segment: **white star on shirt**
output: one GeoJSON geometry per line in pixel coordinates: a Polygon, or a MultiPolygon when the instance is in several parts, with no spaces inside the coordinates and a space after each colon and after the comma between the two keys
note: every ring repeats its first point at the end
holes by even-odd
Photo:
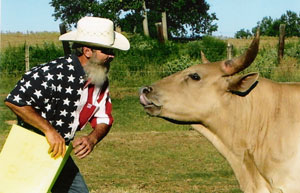
{"type": "Polygon", "coordinates": [[[41,69],[45,72],[49,70],[49,66],[45,66],[41,69]]]}
{"type": "Polygon", "coordinates": [[[64,138],[72,139],[70,138],[72,137],[70,132],[69,132],[65,134],[64,138]]]}
{"type": "Polygon", "coordinates": [[[45,107],[48,112],[51,108],[51,105],[49,104],[45,107]]]}
{"type": "Polygon", "coordinates": [[[25,89],[23,86],[21,86],[20,91],[22,91],[24,94],[26,90],[25,89]]]}
{"type": "Polygon", "coordinates": [[[49,101],[49,99],[47,98],[46,99],[45,97],[44,102],[46,105],[49,101]]]}
{"type": "Polygon", "coordinates": [[[34,79],[35,81],[38,77],[39,78],[38,72],[37,72],[32,76],[34,79]]]}
{"type": "Polygon", "coordinates": [[[84,83],[85,80],[84,80],[82,76],[80,78],[80,83],[84,83]]]}
{"type": "Polygon", "coordinates": [[[47,82],[42,81],[44,82],[40,85],[44,86],[44,89],[47,89],[48,85],[47,86],[47,82]]]}
{"type": "Polygon", "coordinates": [[[15,95],[13,101],[15,101],[19,103],[19,101],[22,99],[18,96],[20,95],[15,95]]]}
{"type": "Polygon", "coordinates": [[[67,65],[70,71],[73,70],[74,72],[74,66],[72,64],[68,64],[70,65],[67,65]]]}
{"type": "Polygon", "coordinates": [[[53,61],[51,61],[51,63],[56,64],[58,62],[55,60],[53,61]]]}
{"type": "Polygon", "coordinates": [[[74,82],[75,77],[71,74],[72,75],[68,76],[68,82],[74,82]]]}
{"type": "Polygon", "coordinates": [[[75,117],[76,115],[76,111],[73,111],[71,114],[72,117],[75,117]]]}
{"type": "Polygon", "coordinates": [[[41,94],[41,90],[37,90],[35,89],[34,95],[36,95],[39,100],[39,97],[43,96],[41,94]]]}
{"type": "Polygon", "coordinates": [[[68,113],[65,109],[62,111],[60,111],[60,115],[63,116],[65,116],[65,118],[68,113]]]}
{"type": "Polygon", "coordinates": [[[59,64],[61,65],[57,65],[57,68],[59,68],[63,69],[63,64],[59,64]]]}
{"type": "Polygon", "coordinates": [[[80,100],[76,100],[78,101],[75,101],[74,106],[77,106],[75,107],[79,106],[80,102],[79,104],[80,100]]]}
{"type": "Polygon", "coordinates": [[[57,87],[57,91],[60,92],[61,92],[62,88],[61,85],[58,85],[57,87]]]}
{"type": "Polygon", "coordinates": [[[82,89],[81,88],[77,90],[77,95],[81,95],[82,91],[82,89]]]}
{"type": "Polygon", "coordinates": [[[61,119],[57,121],[56,120],[56,125],[61,126],[62,126],[62,125],[64,122],[63,123],[61,119]]]}
{"type": "Polygon", "coordinates": [[[64,101],[63,99],[63,104],[69,106],[70,101],[69,100],[67,97],[64,101]]]}
{"type": "Polygon", "coordinates": [[[41,116],[44,118],[46,118],[46,114],[43,112],[42,111],[41,116]]]}
{"type": "Polygon", "coordinates": [[[69,86],[70,87],[66,88],[66,93],[72,94],[73,89],[69,86]]]}
{"type": "Polygon", "coordinates": [[[57,80],[63,80],[61,79],[65,76],[60,72],[61,73],[57,74],[57,78],[58,76],[57,80]]]}
{"type": "Polygon", "coordinates": [[[56,86],[53,84],[52,83],[51,89],[54,91],[56,91],[56,86]]]}
{"type": "Polygon", "coordinates": [[[24,86],[28,89],[28,88],[32,86],[30,83],[30,81],[27,81],[24,86]]]}
{"type": "Polygon", "coordinates": [[[48,80],[49,82],[49,80],[53,80],[53,74],[52,76],[49,72],[46,77],[48,80]]]}
{"type": "Polygon", "coordinates": [[[72,59],[70,57],[66,60],[70,63],[72,62],[72,59]]]}

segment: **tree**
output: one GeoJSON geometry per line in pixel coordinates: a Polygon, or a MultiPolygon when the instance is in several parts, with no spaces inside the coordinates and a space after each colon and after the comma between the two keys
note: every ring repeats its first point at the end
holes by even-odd
{"type": "MultiPolygon", "coordinates": [[[[260,26],[261,34],[261,35],[272,36],[278,36],[279,34],[279,28],[280,24],[286,24],[286,31],[285,33],[286,37],[296,36],[300,37],[300,14],[299,12],[299,17],[295,12],[289,11],[286,12],[286,13],[282,15],[279,19],[273,19],[270,17],[264,17],[261,22],[260,20],[257,24],[260,26]]],[[[253,34],[256,31],[257,27],[254,27],[252,30],[253,34]]]]}
{"type": "Polygon", "coordinates": [[[235,33],[235,38],[248,38],[252,36],[252,33],[248,30],[243,29],[239,30],[239,31],[235,33]]]}
{"type": "Polygon", "coordinates": [[[169,34],[175,36],[185,36],[189,35],[193,37],[198,36],[202,34],[210,34],[217,30],[217,25],[212,22],[218,19],[217,18],[215,13],[210,14],[208,13],[209,7],[205,0],[147,0],[146,3],[148,8],[153,12],[159,13],[166,12],[167,14],[167,21],[169,34]]]}
{"type": "Polygon", "coordinates": [[[281,23],[286,24],[286,26],[285,33],[287,37],[296,36],[300,37],[300,14],[299,12],[299,17],[295,12],[289,11],[287,11],[285,15],[284,13],[280,18],[281,23]]]}
{"type": "MultiPolygon", "coordinates": [[[[216,13],[208,14],[209,6],[204,0],[145,0],[147,9],[148,10],[147,14],[150,34],[156,34],[155,23],[157,22],[161,22],[161,13],[165,11],[167,14],[168,33],[175,36],[184,36],[188,35],[193,36],[198,36],[201,34],[210,34],[217,30],[217,25],[212,22],[217,20],[216,13]]],[[[143,31],[142,25],[143,17],[143,0],[101,0],[103,1],[95,0],[51,0],[50,5],[54,7],[54,14],[55,20],[60,19],[68,25],[70,26],[74,24],[82,17],[88,15],[104,17],[111,19],[124,30],[136,30],[138,33],[143,31]]]]}

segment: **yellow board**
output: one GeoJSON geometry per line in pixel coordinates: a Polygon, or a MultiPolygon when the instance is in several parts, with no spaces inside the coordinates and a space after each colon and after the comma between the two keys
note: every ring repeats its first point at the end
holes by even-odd
{"type": "Polygon", "coordinates": [[[56,159],[52,158],[48,153],[49,145],[45,137],[28,130],[17,125],[13,125],[0,154],[0,193],[46,193],[50,191],[64,164],[69,156],[72,149],[72,145],[67,146],[67,152],[64,158],[60,157],[56,159]]]}

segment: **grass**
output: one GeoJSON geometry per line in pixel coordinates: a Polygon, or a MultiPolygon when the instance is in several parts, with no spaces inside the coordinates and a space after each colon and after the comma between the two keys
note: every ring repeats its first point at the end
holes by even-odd
{"type": "MultiPolygon", "coordinates": [[[[134,57],[134,61],[130,58],[121,60],[129,65],[122,68],[121,63],[117,59],[112,63],[110,92],[112,99],[115,122],[109,134],[94,150],[88,157],[83,160],[75,159],[85,178],[91,193],[151,193],[162,192],[171,193],[175,192],[194,193],[240,193],[238,184],[230,167],[227,162],[206,139],[188,126],[176,125],[163,120],[146,115],[139,103],[138,91],[141,86],[149,84],[160,78],[161,62],[151,57],[153,52],[150,48],[145,52],[135,47],[135,50],[128,53],[134,57]],[[149,67],[138,64],[151,59],[149,67]],[[144,52],[138,57],[134,55],[134,51],[144,52]],[[153,69],[156,64],[157,69],[153,69]],[[117,68],[119,72],[115,73],[117,68]],[[130,72],[127,67],[131,68],[130,72]]],[[[2,74],[0,78],[0,148],[2,147],[10,127],[6,121],[15,119],[14,114],[4,106],[3,100],[21,76],[17,74],[9,74],[9,76],[2,74]]],[[[269,50],[262,50],[252,70],[258,72],[259,67],[263,67],[265,71],[276,67],[273,55],[264,55],[269,50]]],[[[266,75],[278,80],[295,69],[293,65],[297,62],[287,58],[284,66],[279,66],[278,70],[266,75]]],[[[24,44],[24,40],[16,40],[12,36],[20,38],[17,34],[2,34],[2,46],[15,43],[24,44]],[[3,45],[3,41],[10,42],[3,45]]],[[[27,37],[26,41],[32,44],[43,44],[43,38],[39,37],[31,38],[27,37]]],[[[235,40],[234,46],[244,48],[252,40],[235,40]]],[[[262,39],[261,43],[274,48],[276,39],[262,39]]],[[[57,41],[58,34],[46,34],[50,36],[44,41],[57,41]]],[[[89,134],[91,127],[78,133],[79,136],[89,134]]],[[[142,44],[135,44],[139,46],[145,46],[142,44]]],[[[167,50],[173,48],[169,46],[167,50]]],[[[294,79],[299,79],[295,75],[294,79]]]]}
{"type": "Polygon", "coordinates": [[[58,38],[60,34],[57,32],[41,32],[37,33],[26,33],[28,34],[20,33],[1,33],[1,39],[0,37],[1,43],[0,49],[4,49],[8,47],[9,46],[16,46],[23,45],[25,42],[30,45],[42,45],[46,42],[47,43],[52,42],[56,44],[61,44],[61,43],[58,39],[58,38]]]}
{"type": "MultiPolygon", "coordinates": [[[[164,120],[148,116],[144,112],[138,101],[138,89],[136,86],[130,87],[122,87],[111,85],[111,92],[115,122],[108,136],[101,142],[97,146],[91,154],[86,158],[82,160],[75,158],[76,163],[78,164],[89,188],[91,193],[147,193],[162,192],[209,193],[213,192],[220,193],[240,192],[232,170],[226,161],[205,138],[200,135],[195,131],[190,129],[190,126],[175,125],[164,120]]],[[[2,148],[9,131],[10,126],[5,122],[8,120],[15,120],[15,116],[9,109],[4,106],[3,101],[9,91],[17,81],[18,76],[11,78],[1,78],[0,85],[6,85],[6,87],[1,87],[0,104],[0,123],[1,127],[0,134],[0,148],[2,148]]],[[[78,133],[78,136],[88,134],[92,128],[89,127],[78,133]]]]}

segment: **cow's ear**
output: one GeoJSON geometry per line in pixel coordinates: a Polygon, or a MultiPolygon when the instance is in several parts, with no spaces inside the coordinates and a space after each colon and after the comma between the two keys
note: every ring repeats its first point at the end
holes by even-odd
{"type": "Polygon", "coordinates": [[[229,80],[229,83],[228,90],[233,93],[241,96],[245,96],[257,85],[258,81],[259,74],[257,73],[250,73],[245,75],[234,77],[233,78],[229,80]]]}

